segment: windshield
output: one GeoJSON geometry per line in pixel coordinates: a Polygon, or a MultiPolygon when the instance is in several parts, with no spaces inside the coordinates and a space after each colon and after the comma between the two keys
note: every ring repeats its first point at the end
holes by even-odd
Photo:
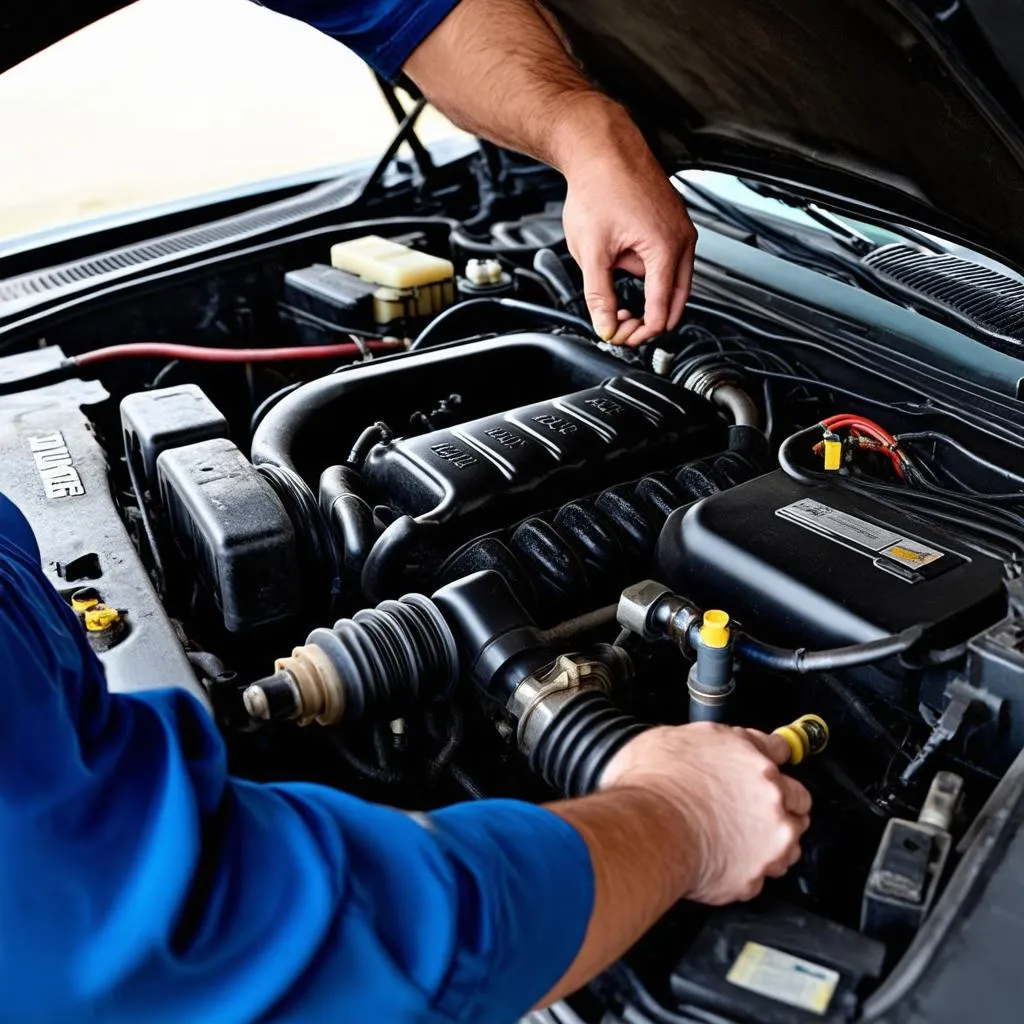
{"type": "MultiPolygon", "coordinates": [[[[5,139],[0,149],[0,242],[195,197],[213,197],[221,191],[257,183],[330,177],[343,164],[379,155],[394,134],[395,122],[369,69],[340,44],[302,24],[273,13],[246,0],[142,0],[64,40],[0,76],[0,121],[5,139]]],[[[454,127],[430,108],[419,121],[419,133],[426,141],[456,134],[454,127]]]]}

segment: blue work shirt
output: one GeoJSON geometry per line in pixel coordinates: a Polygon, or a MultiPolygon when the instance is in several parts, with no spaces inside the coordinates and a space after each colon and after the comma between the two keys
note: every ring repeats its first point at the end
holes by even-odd
{"type": "Polygon", "coordinates": [[[457,5],[458,0],[378,0],[374,3],[361,0],[258,0],[262,5],[305,22],[340,40],[385,78],[392,80],[415,49],[457,5]]]}
{"type": "Polygon", "coordinates": [[[484,801],[445,809],[421,819],[312,784],[255,784],[228,776],[223,742],[206,710],[182,690],[110,695],[76,614],[42,575],[35,539],[20,512],[0,495],[0,661],[4,699],[0,716],[0,1019],[22,1021],[234,1022],[256,1020],[375,1022],[511,1022],[541,997],[567,968],[581,944],[593,903],[593,873],[586,844],[574,829],[550,811],[515,801],[484,801]]]}

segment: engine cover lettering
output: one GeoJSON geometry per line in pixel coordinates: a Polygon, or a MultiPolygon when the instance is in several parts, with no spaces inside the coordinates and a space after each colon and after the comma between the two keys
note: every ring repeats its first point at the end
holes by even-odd
{"type": "Polygon", "coordinates": [[[478,459],[467,451],[455,445],[447,443],[432,445],[430,450],[436,454],[439,458],[448,462],[457,468],[462,469],[477,463],[478,459]]]}
{"type": "Polygon", "coordinates": [[[374,501],[424,522],[447,523],[473,515],[472,529],[555,506],[582,493],[599,490],[613,482],[634,479],[657,464],[658,457],[670,452],[674,461],[721,449],[725,437],[721,422],[711,404],[652,374],[640,372],[608,380],[599,386],[420,435],[378,444],[369,452],[362,470],[374,501]]]}
{"type": "Polygon", "coordinates": [[[527,443],[525,438],[513,432],[501,427],[495,427],[485,431],[486,436],[492,438],[500,445],[506,448],[518,448],[522,447],[527,443]]]}
{"type": "Polygon", "coordinates": [[[563,436],[576,433],[579,428],[577,424],[571,422],[560,416],[548,413],[532,417],[533,422],[541,424],[550,430],[563,436]]]}

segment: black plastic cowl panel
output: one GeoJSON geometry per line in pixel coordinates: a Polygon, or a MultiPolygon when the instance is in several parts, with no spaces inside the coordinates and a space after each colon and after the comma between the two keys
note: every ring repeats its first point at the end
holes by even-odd
{"type": "Polygon", "coordinates": [[[1017,353],[1024,344],[1024,283],[994,270],[954,255],[924,252],[908,245],[898,243],[881,247],[864,257],[863,264],[906,295],[911,302],[917,299],[938,307],[954,320],[1017,353]]]}

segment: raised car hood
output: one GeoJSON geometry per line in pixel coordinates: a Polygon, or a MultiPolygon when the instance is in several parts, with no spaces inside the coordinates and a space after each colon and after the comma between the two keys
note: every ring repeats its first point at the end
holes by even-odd
{"type": "Polygon", "coordinates": [[[1024,0],[618,0],[549,0],[580,58],[596,80],[630,107],[668,166],[688,164],[784,180],[857,200],[948,231],[1021,267],[1024,253],[1024,0]]]}
{"type": "MultiPolygon", "coordinates": [[[[789,182],[818,193],[838,195],[950,233],[1024,269],[1024,0],[547,0],[592,76],[630,107],[668,167],[701,166],[789,182]]],[[[0,70],[121,5],[117,0],[23,0],[0,9],[0,70]]]]}

